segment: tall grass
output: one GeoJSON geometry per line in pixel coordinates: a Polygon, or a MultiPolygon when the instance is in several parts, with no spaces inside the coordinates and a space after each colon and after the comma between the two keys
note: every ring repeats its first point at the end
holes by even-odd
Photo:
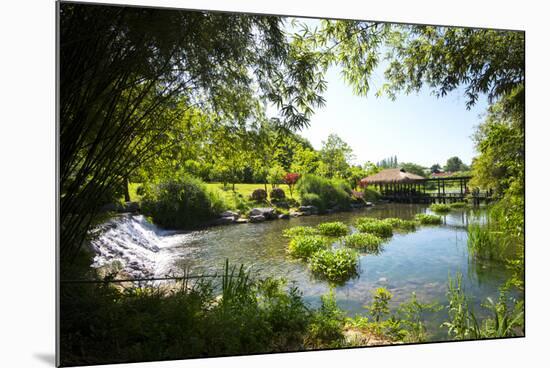
{"type": "Polygon", "coordinates": [[[351,187],[344,180],[329,179],[309,174],[301,177],[298,181],[296,186],[302,205],[315,205],[322,212],[332,208],[349,209],[352,200],[351,195],[351,187]]]}
{"type": "Polygon", "coordinates": [[[468,224],[468,236],[467,245],[470,256],[477,260],[504,261],[510,256],[512,244],[508,238],[501,232],[494,230],[490,222],[486,224],[472,223],[468,224]]]}

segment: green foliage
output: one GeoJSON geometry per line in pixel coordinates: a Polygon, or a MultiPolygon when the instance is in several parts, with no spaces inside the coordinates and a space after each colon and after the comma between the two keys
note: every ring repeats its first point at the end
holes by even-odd
{"type": "Polygon", "coordinates": [[[468,205],[468,203],[466,202],[454,202],[449,204],[449,206],[453,209],[462,209],[467,207],[468,205]]]}
{"type": "Polygon", "coordinates": [[[374,321],[378,322],[386,315],[390,314],[389,306],[388,304],[392,297],[392,295],[385,287],[381,287],[371,291],[373,298],[373,302],[368,306],[366,308],[370,313],[374,320],[374,321]]]}
{"type": "Polygon", "coordinates": [[[316,235],[297,235],[292,237],[289,243],[288,250],[289,253],[292,257],[304,259],[308,259],[316,252],[325,248],[330,244],[326,238],[322,236],[316,235]]]}
{"type": "Polygon", "coordinates": [[[346,281],[357,274],[357,271],[359,256],[356,252],[345,248],[341,248],[339,249],[322,249],[313,254],[309,260],[309,268],[315,273],[320,275],[329,281],[338,284],[346,281]]]}
{"type": "Polygon", "coordinates": [[[448,301],[447,310],[448,308],[449,321],[444,322],[442,326],[448,328],[448,334],[459,340],[481,338],[481,331],[477,320],[470,307],[469,302],[464,292],[462,285],[462,276],[459,272],[456,276],[456,281],[449,276],[449,281],[447,295],[448,301]]]}
{"type": "Polygon", "coordinates": [[[378,219],[366,218],[362,218],[357,220],[356,225],[357,230],[363,233],[370,233],[383,238],[391,237],[393,234],[393,228],[391,224],[378,219]]]}
{"type": "Polygon", "coordinates": [[[318,229],[313,227],[307,226],[295,226],[290,228],[283,230],[283,236],[290,238],[297,236],[316,235],[320,234],[319,233],[318,229]]]}
{"type": "Polygon", "coordinates": [[[440,216],[428,214],[418,214],[415,216],[415,220],[419,222],[423,225],[439,225],[443,222],[440,216]]]}
{"type": "Polygon", "coordinates": [[[203,224],[219,215],[227,206],[222,197],[207,189],[203,182],[198,179],[185,175],[175,179],[170,180],[147,188],[142,201],[142,209],[143,213],[151,217],[155,223],[166,228],[183,229],[197,226],[203,224]]]}
{"type": "Polygon", "coordinates": [[[427,177],[425,172],[426,168],[420,165],[413,163],[408,162],[410,163],[400,163],[399,165],[401,169],[403,169],[407,172],[415,174],[423,177],[427,177]]]}
{"type": "Polygon", "coordinates": [[[220,285],[214,284],[212,280],[205,280],[194,283],[189,279],[184,280],[170,292],[164,291],[162,287],[131,287],[120,290],[106,284],[64,285],[61,291],[61,309],[63,317],[60,336],[62,365],[103,364],[107,363],[179,359],[198,357],[288,351],[308,348],[304,344],[313,324],[318,322],[305,304],[295,286],[285,290],[283,281],[270,279],[253,282],[243,270],[226,265],[220,285]],[[221,298],[212,292],[221,286],[221,298]]]}
{"type": "Polygon", "coordinates": [[[399,218],[387,218],[383,220],[382,221],[391,225],[393,229],[395,229],[405,231],[413,231],[416,229],[417,223],[414,221],[401,219],[399,218]]]}
{"type": "Polygon", "coordinates": [[[317,226],[317,228],[320,234],[333,237],[342,236],[348,234],[349,230],[347,225],[341,222],[329,222],[327,223],[322,223],[317,226]]]}
{"type": "Polygon", "coordinates": [[[451,206],[447,204],[443,203],[434,203],[430,205],[430,209],[435,212],[438,213],[447,213],[451,211],[451,206]]]}
{"type": "Polygon", "coordinates": [[[260,189],[256,189],[251,193],[250,198],[252,200],[258,202],[262,202],[266,200],[267,198],[267,193],[264,189],[258,188],[260,189]]]}
{"type": "Polygon", "coordinates": [[[283,167],[277,164],[275,164],[275,165],[269,168],[267,178],[268,183],[275,185],[281,184],[283,183],[283,179],[286,173],[283,167]]]}
{"type": "Polygon", "coordinates": [[[363,193],[364,193],[363,199],[368,202],[375,202],[379,200],[381,196],[379,192],[373,189],[369,188],[365,186],[363,189],[363,193]]]}
{"type": "Polygon", "coordinates": [[[327,139],[328,140],[322,142],[322,147],[319,153],[321,161],[325,164],[323,172],[318,174],[331,178],[333,177],[338,178],[343,178],[347,177],[350,163],[353,159],[353,152],[350,146],[335,134],[330,134],[327,139]]]}
{"type": "Polygon", "coordinates": [[[306,338],[306,343],[307,345],[317,349],[322,348],[329,348],[340,347],[344,345],[344,338],[343,331],[345,320],[345,314],[337,305],[333,290],[331,289],[330,293],[322,296],[321,297],[322,306],[313,313],[313,320],[309,327],[308,334],[306,338]]]}
{"type": "Polygon", "coordinates": [[[468,166],[463,163],[459,157],[455,156],[453,156],[447,160],[445,167],[444,166],[445,171],[455,173],[453,172],[465,171],[469,170],[468,166]]]}
{"type": "Polygon", "coordinates": [[[343,238],[342,239],[345,245],[349,247],[365,249],[367,252],[376,254],[380,252],[380,248],[382,244],[383,240],[379,237],[375,235],[367,233],[353,233],[355,234],[348,235],[343,238]]]}
{"type": "Polygon", "coordinates": [[[468,237],[467,244],[470,255],[475,259],[483,261],[504,261],[513,255],[512,250],[513,244],[510,239],[503,232],[496,230],[489,220],[487,224],[471,223],[468,226],[468,237]]]}
{"type": "Polygon", "coordinates": [[[410,300],[399,305],[398,311],[400,318],[400,327],[405,331],[405,335],[403,339],[406,342],[423,342],[427,340],[427,333],[425,324],[422,317],[427,313],[432,313],[437,312],[443,308],[442,306],[436,303],[421,303],[417,298],[415,293],[413,292],[410,300]]]}
{"type": "Polygon", "coordinates": [[[345,181],[324,178],[309,174],[301,177],[298,181],[297,186],[297,190],[302,201],[302,204],[312,204],[318,207],[321,212],[331,208],[338,207],[341,209],[347,209],[350,207],[351,199],[351,189],[345,181]]]}

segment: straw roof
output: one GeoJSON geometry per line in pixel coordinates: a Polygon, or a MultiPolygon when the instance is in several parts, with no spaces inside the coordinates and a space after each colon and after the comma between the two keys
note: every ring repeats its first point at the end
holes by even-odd
{"type": "Polygon", "coordinates": [[[397,168],[391,169],[385,169],[374,175],[369,176],[360,180],[362,185],[377,184],[402,183],[410,183],[415,182],[421,180],[425,180],[425,178],[415,174],[407,172],[405,170],[397,168]]]}

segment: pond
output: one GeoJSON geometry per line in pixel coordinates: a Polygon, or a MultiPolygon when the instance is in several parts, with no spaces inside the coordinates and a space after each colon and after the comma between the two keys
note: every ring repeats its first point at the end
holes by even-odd
{"type": "MultiPolygon", "coordinates": [[[[498,295],[498,289],[510,276],[504,264],[477,264],[470,261],[467,249],[467,225],[469,221],[483,221],[483,211],[455,210],[444,216],[443,226],[419,226],[415,232],[397,233],[383,245],[383,251],[376,255],[361,254],[359,275],[334,289],[337,302],[350,316],[367,313],[363,307],[371,302],[371,291],[378,287],[386,287],[393,295],[391,306],[394,310],[400,302],[407,301],[414,291],[420,301],[427,303],[437,302],[443,305],[447,303],[446,294],[449,276],[454,277],[458,271],[463,275],[464,289],[478,312],[483,312],[479,306],[488,297],[495,299],[498,295]]],[[[330,291],[329,283],[313,276],[304,262],[291,259],[286,252],[289,239],[282,236],[283,230],[291,226],[304,225],[314,226],[322,222],[341,221],[351,226],[358,217],[369,216],[380,218],[395,217],[412,220],[417,213],[431,213],[426,205],[410,204],[383,204],[361,210],[324,215],[302,217],[251,224],[244,224],[216,227],[184,234],[158,233],[160,240],[173,239],[160,249],[164,262],[163,273],[170,269],[174,274],[186,267],[190,268],[192,274],[214,274],[222,269],[226,259],[233,265],[245,265],[254,277],[283,277],[296,284],[303,294],[304,299],[314,307],[320,304],[320,296],[330,291]]],[[[432,340],[448,339],[446,330],[439,327],[447,316],[447,310],[426,315],[428,331],[432,340]]]]}

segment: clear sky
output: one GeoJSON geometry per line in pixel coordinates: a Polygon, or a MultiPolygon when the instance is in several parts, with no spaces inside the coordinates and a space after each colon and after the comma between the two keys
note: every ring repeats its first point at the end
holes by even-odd
{"type": "MultiPolygon", "coordinates": [[[[399,162],[412,162],[428,167],[435,163],[444,165],[449,157],[458,156],[465,163],[469,165],[476,154],[471,137],[486,111],[488,105],[485,97],[481,96],[475,106],[467,111],[462,90],[457,90],[443,98],[438,98],[431,94],[431,90],[426,87],[417,94],[399,95],[394,102],[386,97],[376,97],[375,92],[384,84],[384,75],[385,63],[381,63],[376,69],[371,79],[371,91],[367,97],[360,97],[353,94],[352,89],[341,79],[339,67],[332,67],[327,74],[328,88],[324,95],[326,102],[325,108],[317,109],[309,127],[299,133],[309,140],[317,150],[321,147],[322,143],[331,133],[335,133],[351,146],[356,157],[355,163],[362,164],[367,161],[376,162],[396,154],[399,162]]],[[[313,20],[305,20],[311,27],[317,23],[313,20]]]]}
{"type": "Polygon", "coordinates": [[[357,163],[361,164],[367,161],[376,162],[384,158],[396,155],[399,162],[414,162],[428,167],[435,163],[445,164],[447,159],[452,156],[459,156],[468,166],[475,155],[475,149],[471,137],[476,127],[481,121],[487,107],[486,99],[481,98],[471,110],[466,109],[462,91],[456,91],[443,98],[435,97],[428,88],[424,88],[419,94],[401,95],[394,101],[386,97],[377,97],[373,94],[383,84],[383,74],[380,70],[375,75],[371,86],[372,90],[367,97],[360,97],[353,94],[352,90],[341,78],[339,69],[331,68],[326,76],[328,88],[324,95],[326,102],[325,107],[316,110],[315,114],[311,119],[311,126],[303,130],[299,133],[309,140],[317,150],[330,133],[335,133],[353,148],[357,163]]]}

